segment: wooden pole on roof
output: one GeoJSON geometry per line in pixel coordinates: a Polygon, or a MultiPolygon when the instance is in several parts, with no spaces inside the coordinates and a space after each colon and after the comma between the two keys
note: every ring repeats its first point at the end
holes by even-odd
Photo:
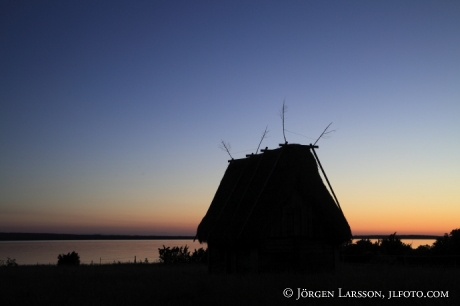
{"type": "Polygon", "coordinates": [[[333,130],[326,132],[329,127],[332,123],[332,121],[325,129],[315,142],[313,145],[317,145],[316,144],[319,140],[320,139],[324,136],[330,133],[335,132],[335,130],[333,130]]]}
{"type": "Polygon", "coordinates": [[[262,135],[260,142],[256,150],[256,154],[258,153],[260,146],[263,140],[266,136],[269,131],[268,130],[268,125],[267,125],[265,130],[262,135]]]}
{"type": "Polygon", "coordinates": [[[231,148],[230,143],[226,143],[225,141],[221,140],[221,145],[218,147],[220,148],[228,153],[228,154],[231,158],[233,161],[233,158],[231,154],[230,153],[231,148]]]}
{"type": "Polygon", "coordinates": [[[283,135],[285,143],[286,144],[288,143],[285,136],[285,114],[287,111],[287,106],[285,104],[285,100],[283,100],[283,105],[280,111],[280,114],[279,114],[282,120],[283,135]]]}

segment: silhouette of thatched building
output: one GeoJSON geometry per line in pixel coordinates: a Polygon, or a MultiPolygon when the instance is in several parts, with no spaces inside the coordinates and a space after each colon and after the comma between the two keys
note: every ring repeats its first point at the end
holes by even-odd
{"type": "Polygon", "coordinates": [[[212,202],[207,212],[198,227],[196,237],[201,242],[206,242],[208,246],[208,263],[210,272],[283,271],[288,270],[304,271],[334,269],[338,262],[338,246],[352,237],[350,228],[339,205],[333,198],[324,184],[319,173],[318,166],[322,168],[312,145],[281,144],[279,148],[271,150],[265,149],[262,154],[250,155],[243,159],[231,160],[212,202]]]}

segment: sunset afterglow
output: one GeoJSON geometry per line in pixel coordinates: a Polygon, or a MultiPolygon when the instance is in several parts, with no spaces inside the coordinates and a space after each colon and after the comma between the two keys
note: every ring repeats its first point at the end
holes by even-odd
{"type": "Polygon", "coordinates": [[[285,129],[288,143],[312,144],[330,122],[332,133],[319,141],[317,152],[354,234],[420,234],[441,235],[460,227],[460,119],[460,2],[430,1],[266,1],[258,2],[210,1],[115,1],[105,2],[83,1],[8,1],[0,5],[1,35],[0,102],[0,232],[32,232],[149,235],[194,235],[212,200],[227,167],[229,155],[218,147],[222,139],[230,144],[233,158],[242,158],[255,151],[266,126],[270,132],[260,147],[274,149],[284,142],[279,112],[283,102],[288,106],[285,129]]]}

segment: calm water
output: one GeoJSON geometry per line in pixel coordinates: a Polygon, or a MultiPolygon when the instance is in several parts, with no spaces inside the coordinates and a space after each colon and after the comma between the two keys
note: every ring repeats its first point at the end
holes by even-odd
{"type": "MultiPolygon", "coordinates": [[[[189,252],[202,247],[206,249],[207,245],[191,240],[86,240],[71,240],[67,241],[0,241],[0,260],[6,260],[8,257],[16,260],[19,265],[46,264],[57,264],[57,255],[74,251],[78,253],[80,257],[81,263],[88,264],[92,262],[95,264],[102,263],[125,262],[134,262],[134,257],[138,261],[144,261],[146,257],[149,262],[154,262],[159,260],[158,248],[162,248],[163,245],[172,247],[175,246],[189,246],[189,252]]],[[[427,240],[421,239],[402,239],[401,241],[407,244],[412,244],[412,248],[416,248],[420,245],[432,245],[435,240],[431,239],[427,240]]],[[[376,241],[374,238],[370,241],[376,241]]]]}
{"type": "Polygon", "coordinates": [[[57,255],[74,251],[78,253],[80,257],[81,263],[88,264],[92,262],[96,264],[102,263],[125,262],[134,262],[135,255],[137,261],[144,261],[146,257],[149,262],[154,262],[159,260],[158,248],[162,248],[163,245],[172,247],[175,246],[189,246],[189,251],[192,252],[200,247],[207,248],[207,244],[200,244],[198,241],[188,240],[88,240],[70,240],[66,241],[0,241],[0,260],[6,260],[7,258],[16,259],[16,262],[21,265],[42,264],[57,264],[57,255]]]}

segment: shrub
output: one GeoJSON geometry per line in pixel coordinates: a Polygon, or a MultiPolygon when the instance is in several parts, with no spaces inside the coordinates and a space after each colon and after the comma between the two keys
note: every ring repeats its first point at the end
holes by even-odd
{"type": "Polygon", "coordinates": [[[0,266],[10,267],[13,266],[18,266],[18,264],[17,264],[15,259],[12,259],[8,257],[7,258],[6,262],[5,260],[0,260],[0,266]]]}
{"type": "Polygon", "coordinates": [[[437,255],[460,255],[460,229],[453,229],[450,234],[445,233],[443,237],[438,238],[434,243],[432,247],[433,252],[437,255]]]}
{"type": "Polygon", "coordinates": [[[207,261],[207,250],[205,250],[202,248],[197,249],[199,250],[195,249],[191,256],[191,261],[193,262],[202,263],[206,263],[207,261]]]}
{"type": "Polygon", "coordinates": [[[190,253],[188,250],[188,246],[182,247],[183,246],[179,247],[176,246],[172,248],[168,247],[165,247],[163,244],[163,249],[159,248],[159,253],[160,261],[164,263],[183,263],[190,262],[190,253]]]}
{"type": "Polygon", "coordinates": [[[402,242],[401,242],[400,238],[396,236],[396,231],[393,235],[392,233],[388,238],[382,240],[380,246],[381,252],[386,255],[404,255],[404,254],[409,252],[412,250],[411,245],[406,244],[402,242]]]}
{"type": "Polygon", "coordinates": [[[163,244],[163,248],[159,248],[159,253],[160,261],[164,263],[207,263],[207,251],[202,248],[196,250],[196,248],[192,254],[188,251],[188,246],[182,247],[174,246],[176,247],[165,247],[163,244]]]}
{"type": "Polygon", "coordinates": [[[80,265],[80,258],[78,254],[74,250],[72,253],[64,254],[59,254],[58,256],[58,260],[57,265],[61,265],[76,266],[80,265]]]}
{"type": "Polygon", "coordinates": [[[430,256],[432,252],[432,247],[428,245],[420,245],[414,250],[412,251],[413,255],[418,256],[430,256]]]}

